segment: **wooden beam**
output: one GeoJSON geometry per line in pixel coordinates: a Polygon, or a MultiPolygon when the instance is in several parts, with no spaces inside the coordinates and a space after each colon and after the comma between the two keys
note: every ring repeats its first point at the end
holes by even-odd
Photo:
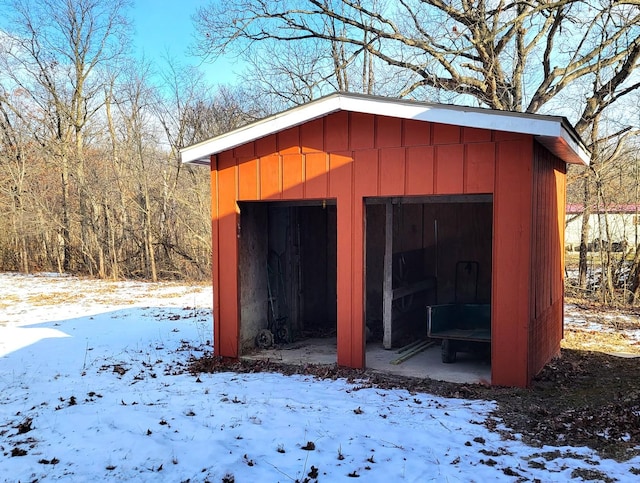
{"type": "Polygon", "coordinates": [[[397,358],[391,361],[390,360],[390,364],[397,365],[416,355],[437,343],[434,341],[423,340],[421,341],[410,349],[406,351],[401,355],[397,358]]]}
{"type": "Polygon", "coordinates": [[[462,194],[460,195],[439,195],[417,196],[393,197],[366,197],[364,202],[368,205],[380,205],[389,203],[405,205],[410,204],[455,203],[487,203],[493,201],[493,194],[462,194]]]}
{"type": "Polygon", "coordinates": [[[391,349],[392,345],[392,313],[393,291],[392,280],[393,230],[393,206],[390,200],[385,205],[385,240],[384,257],[383,280],[383,345],[385,349],[391,349]]]}

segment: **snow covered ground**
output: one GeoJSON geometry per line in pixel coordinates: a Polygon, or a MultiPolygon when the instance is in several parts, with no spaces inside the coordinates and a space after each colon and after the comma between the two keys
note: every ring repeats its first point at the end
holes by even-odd
{"type": "Polygon", "coordinates": [[[566,304],[564,322],[566,328],[590,332],[620,333],[621,329],[624,329],[624,337],[632,343],[640,343],[640,324],[637,319],[633,320],[628,314],[612,312],[610,313],[597,313],[591,314],[579,309],[574,305],[570,304],[566,304]]]}
{"type": "Polygon", "coordinates": [[[211,326],[211,287],[166,283],[108,282],[47,275],[29,276],[0,273],[0,481],[144,481],[239,482],[350,481],[359,476],[362,481],[407,482],[567,481],[596,470],[614,481],[634,481],[640,458],[622,463],[602,459],[586,448],[531,448],[498,422],[501,433],[490,431],[481,423],[489,417],[494,403],[436,397],[426,394],[358,387],[343,380],[324,381],[302,376],[230,373],[191,375],[181,370],[189,357],[210,350],[211,326]]]}

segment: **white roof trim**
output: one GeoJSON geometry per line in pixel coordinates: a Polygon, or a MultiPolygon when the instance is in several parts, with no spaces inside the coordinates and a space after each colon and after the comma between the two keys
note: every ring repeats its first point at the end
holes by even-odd
{"type": "Polygon", "coordinates": [[[180,151],[182,163],[209,165],[211,156],[255,140],[327,115],[340,110],[455,125],[466,127],[487,129],[533,135],[537,140],[565,162],[588,165],[590,157],[589,153],[577,134],[565,118],[561,117],[530,114],[411,101],[353,94],[336,93],[275,115],[192,146],[184,148],[180,151]]]}

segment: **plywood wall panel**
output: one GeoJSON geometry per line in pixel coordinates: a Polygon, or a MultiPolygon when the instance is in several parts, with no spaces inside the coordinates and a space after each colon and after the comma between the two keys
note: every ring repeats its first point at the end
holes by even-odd
{"type": "Polygon", "coordinates": [[[326,153],[309,153],[304,156],[305,168],[304,172],[305,176],[304,193],[305,198],[316,198],[323,199],[328,197],[328,162],[329,158],[326,153]]]}
{"type": "MultiPolygon", "coordinates": [[[[353,367],[364,367],[365,363],[365,322],[365,285],[364,252],[365,241],[364,202],[365,197],[378,195],[379,178],[381,174],[378,169],[378,150],[374,149],[355,151],[353,167],[354,171],[352,217],[353,221],[352,228],[351,267],[350,271],[352,296],[350,320],[351,341],[349,346],[350,358],[353,367]]],[[[344,270],[342,266],[338,265],[338,271],[344,270]]]]}
{"type": "Polygon", "coordinates": [[[353,159],[349,153],[336,153],[330,155],[330,196],[337,199],[337,333],[339,334],[337,342],[337,360],[340,365],[356,367],[352,350],[353,327],[354,323],[352,319],[353,311],[352,304],[359,301],[354,299],[353,288],[353,276],[357,268],[353,266],[354,237],[353,232],[353,159]]]}
{"type": "Polygon", "coordinates": [[[406,147],[406,195],[429,195],[434,193],[434,148],[430,146],[419,146],[415,147],[406,147]]]}
{"type": "Polygon", "coordinates": [[[229,357],[238,357],[239,329],[239,313],[238,306],[239,302],[238,281],[237,271],[238,267],[237,224],[237,216],[235,212],[220,218],[218,223],[219,231],[219,256],[218,260],[219,272],[218,293],[220,321],[222,321],[221,330],[214,338],[220,350],[219,354],[229,357]]]}
{"type": "Polygon", "coordinates": [[[383,196],[400,196],[405,194],[405,148],[388,148],[380,151],[380,194],[383,196]]]}
{"type": "Polygon", "coordinates": [[[227,168],[235,165],[236,161],[234,156],[232,150],[227,150],[217,155],[217,170],[223,170],[227,168]]]}
{"type": "Polygon", "coordinates": [[[404,120],[403,125],[403,137],[404,135],[403,144],[405,146],[420,146],[432,144],[431,136],[432,124],[427,122],[412,120],[404,120]]]}
{"type": "Polygon", "coordinates": [[[462,130],[462,142],[466,144],[469,143],[481,143],[488,142],[492,141],[492,131],[488,129],[481,129],[477,128],[463,127],[462,130]]]}
{"type": "Polygon", "coordinates": [[[235,213],[235,201],[238,196],[237,167],[235,161],[230,152],[223,152],[218,157],[218,188],[219,204],[218,202],[219,218],[235,213]]]}
{"type": "Polygon", "coordinates": [[[436,194],[459,194],[463,193],[464,185],[464,145],[454,144],[455,145],[439,146],[436,147],[435,179],[435,190],[436,194]]]}
{"type": "Polygon", "coordinates": [[[380,116],[376,117],[376,135],[375,137],[376,147],[382,148],[391,147],[398,147],[402,145],[402,120],[398,118],[395,118],[380,116]]]}
{"type": "Polygon", "coordinates": [[[263,157],[277,153],[277,139],[275,134],[273,134],[262,138],[255,141],[256,150],[255,157],[263,157]]]}
{"type": "Polygon", "coordinates": [[[281,194],[281,158],[277,155],[269,155],[259,159],[260,169],[259,173],[260,177],[260,187],[261,199],[265,200],[274,199],[279,199],[281,194]]]}
{"type": "Polygon", "coordinates": [[[529,351],[529,374],[532,376],[538,373],[549,360],[559,352],[562,333],[564,294],[563,275],[564,259],[564,216],[566,180],[566,165],[541,146],[535,143],[534,158],[534,217],[533,221],[531,270],[532,288],[529,351]]]}
{"type": "Polygon", "coordinates": [[[324,149],[324,119],[317,119],[304,124],[300,126],[300,145],[302,153],[309,153],[322,152],[324,149]]]}
{"type": "Polygon", "coordinates": [[[300,138],[299,127],[296,126],[277,133],[277,149],[280,154],[295,154],[300,153],[300,138]]]}
{"type": "Polygon", "coordinates": [[[529,135],[514,132],[504,131],[493,131],[492,136],[493,140],[497,142],[506,141],[512,141],[525,140],[531,136],[529,135]]]}
{"type": "Polygon", "coordinates": [[[233,156],[237,159],[242,158],[246,158],[255,157],[255,142],[251,142],[238,146],[233,149],[233,156]]]}
{"type": "Polygon", "coordinates": [[[249,200],[260,200],[259,166],[258,159],[256,157],[242,160],[238,160],[238,183],[239,199],[248,201],[249,200]]]}
{"type": "Polygon", "coordinates": [[[220,313],[219,309],[220,305],[219,293],[220,279],[220,266],[219,261],[220,257],[219,242],[220,238],[219,233],[219,209],[218,207],[220,198],[218,186],[219,182],[218,177],[217,160],[217,156],[211,156],[211,163],[210,181],[211,197],[212,237],[212,264],[213,304],[213,329],[214,353],[221,354],[220,349],[220,342],[219,334],[221,334],[220,313]]]}
{"type": "Polygon", "coordinates": [[[282,199],[301,199],[304,197],[303,182],[302,184],[304,178],[303,171],[304,166],[303,155],[297,154],[282,155],[282,167],[283,175],[282,188],[282,199]]]}
{"type": "Polygon", "coordinates": [[[329,196],[336,199],[340,196],[348,196],[350,199],[352,192],[351,190],[352,186],[353,175],[352,171],[353,167],[353,156],[349,151],[344,153],[331,153],[329,156],[329,196]]]}
{"type": "Polygon", "coordinates": [[[350,135],[350,150],[369,149],[375,145],[375,141],[374,137],[375,133],[375,116],[363,113],[354,112],[350,114],[350,123],[349,127],[350,135]]]}
{"type": "Polygon", "coordinates": [[[496,164],[496,188],[494,194],[494,235],[493,258],[492,319],[492,384],[524,387],[529,384],[528,367],[528,332],[530,316],[530,308],[529,301],[531,289],[530,268],[531,253],[532,197],[532,139],[521,141],[502,142],[498,144],[496,164]]]}
{"type": "Polygon", "coordinates": [[[494,143],[479,143],[466,145],[464,176],[464,192],[469,194],[478,193],[492,193],[494,189],[496,146],[494,143]]]}
{"type": "Polygon", "coordinates": [[[376,149],[370,149],[368,150],[356,151],[354,154],[354,199],[359,200],[357,199],[369,196],[378,196],[379,192],[378,190],[380,178],[384,178],[385,174],[379,170],[379,162],[378,157],[380,152],[376,149]]]}
{"type": "Polygon", "coordinates": [[[217,229],[218,241],[213,244],[218,246],[217,260],[218,264],[218,304],[220,320],[225,322],[221,325],[221,330],[214,338],[220,354],[232,357],[238,357],[238,322],[239,318],[238,305],[239,301],[237,271],[238,262],[236,201],[237,197],[236,184],[236,166],[232,157],[228,156],[219,156],[218,161],[218,176],[217,191],[219,196],[218,207],[217,229]]]}
{"type": "Polygon", "coordinates": [[[434,123],[432,126],[432,140],[434,145],[447,144],[456,144],[460,143],[461,139],[461,132],[462,128],[458,126],[446,124],[441,124],[434,123]]]}
{"type": "Polygon", "coordinates": [[[349,115],[346,111],[342,111],[331,114],[324,118],[324,144],[326,152],[337,152],[346,151],[349,147],[349,115]]]}

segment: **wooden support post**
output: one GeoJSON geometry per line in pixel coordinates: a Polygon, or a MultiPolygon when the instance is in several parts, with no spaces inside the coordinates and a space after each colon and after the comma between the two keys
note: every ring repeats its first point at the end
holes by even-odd
{"type": "Polygon", "coordinates": [[[392,313],[393,291],[392,267],[393,243],[393,204],[388,200],[385,205],[385,236],[384,257],[383,280],[383,345],[385,349],[391,349],[392,345],[392,313]]]}

